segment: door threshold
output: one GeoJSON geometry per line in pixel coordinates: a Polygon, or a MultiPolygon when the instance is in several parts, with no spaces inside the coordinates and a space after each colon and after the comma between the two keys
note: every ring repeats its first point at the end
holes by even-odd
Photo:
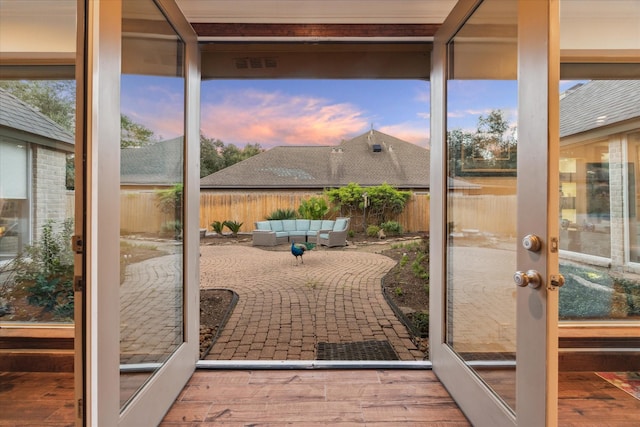
{"type": "Polygon", "coordinates": [[[345,361],[311,360],[290,361],[288,360],[243,360],[239,361],[227,360],[199,360],[196,364],[196,369],[223,370],[295,370],[318,369],[348,369],[352,370],[361,369],[423,369],[428,370],[432,369],[432,363],[429,361],[345,361]]]}

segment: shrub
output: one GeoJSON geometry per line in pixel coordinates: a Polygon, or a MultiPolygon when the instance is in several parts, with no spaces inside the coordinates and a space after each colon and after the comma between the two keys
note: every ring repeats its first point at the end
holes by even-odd
{"type": "Polygon", "coordinates": [[[427,280],[429,279],[428,263],[428,259],[427,254],[422,252],[418,252],[416,258],[412,264],[412,270],[415,276],[420,279],[427,280]],[[425,266],[425,260],[427,265],[425,266]]]}
{"type": "Polygon", "coordinates": [[[218,221],[214,221],[211,225],[212,229],[219,235],[222,235],[222,233],[224,226],[223,222],[218,221]]]}
{"type": "Polygon", "coordinates": [[[14,261],[15,269],[15,284],[24,287],[28,294],[27,299],[29,304],[40,307],[47,311],[52,311],[55,318],[60,319],[72,318],[74,309],[74,292],[73,285],[74,263],[74,256],[71,246],[71,236],[73,232],[73,219],[68,219],[62,222],[62,226],[58,231],[54,231],[54,221],[50,220],[43,225],[41,240],[26,248],[14,261]]]}
{"type": "Polygon", "coordinates": [[[402,232],[402,228],[400,224],[396,221],[388,221],[381,224],[380,227],[384,230],[386,234],[393,235],[401,234],[402,232]]]}
{"type": "Polygon", "coordinates": [[[173,235],[177,239],[179,238],[182,231],[182,222],[179,220],[168,221],[164,222],[161,226],[161,234],[168,235],[173,235]]]}
{"type": "Polygon", "coordinates": [[[398,190],[386,183],[376,186],[364,188],[356,183],[349,183],[348,185],[340,188],[326,190],[325,192],[330,202],[334,205],[341,216],[346,216],[355,217],[363,215],[366,207],[366,215],[369,221],[373,223],[380,223],[397,217],[404,209],[412,194],[410,191],[402,191],[398,190]]]}
{"type": "Polygon", "coordinates": [[[379,227],[375,225],[371,225],[367,227],[366,232],[367,236],[372,237],[377,237],[379,230],[380,232],[380,227],[379,227]]]}
{"type": "Polygon", "coordinates": [[[399,263],[400,266],[403,267],[406,265],[409,260],[408,254],[404,253],[399,263]]]}
{"type": "Polygon", "coordinates": [[[271,213],[266,219],[267,220],[279,220],[292,219],[296,219],[297,215],[296,211],[292,209],[277,209],[277,210],[271,213]]]}
{"type": "Polygon", "coordinates": [[[178,219],[182,218],[183,186],[184,184],[178,183],[167,189],[157,190],[156,193],[157,205],[163,213],[174,215],[175,214],[178,219]]]}
{"type": "Polygon", "coordinates": [[[329,210],[326,200],[322,197],[311,197],[310,199],[302,201],[298,209],[299,218],[315,220],[323,219],[329,210]]]}
{"type": "Polygon", "coordinates": [[[236,221],[230,221],[228,220],[223,222],[223,225],[230,229],[231,232],[234,237],[237,236],[238,233],[243,223],[239,223],[236,221]]]}
{"type": "Polygon", "coordinates": [[[426,309],[424,311],[412,313],[409,316],[416,329],[423,335],[427,335],[429,331],[429,313],[426,309]]]}

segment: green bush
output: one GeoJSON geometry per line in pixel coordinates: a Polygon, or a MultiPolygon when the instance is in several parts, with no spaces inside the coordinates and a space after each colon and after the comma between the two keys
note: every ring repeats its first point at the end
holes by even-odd
{"type": "Polygon", "coordinates": [[[297,218],[297,214],[295,210],[291,209],[277,209],[277,210],[271,213],[266,219],[267,220],[276,220],[295,219],[297,218]]]}
{"type": "Polygon", "coordinates": [[[311,197],[310,199],[302,201],[298,209],[299,218],[315,220],[323,219],[329,210],[326,200],[322,197],[311,197]]]}
{"type": "Polygon", "coordinates": [[[400,224],[396,221],[388,221],[381,224],[380,227],[384,230],[386,234],[391,235],[397,235],[402,233],[402,228],[400,224]]]}
{"type": "Polygon", "coordinates": [[[325,191],[330,203],[334,205],[340,216],[358,217],[364,215],[366,208],[366,215],[368,222],[375,223],[381,223],[396,218],[404,209],[408,200],[412,197],[411,191],[402,191],[398,190],[386,183],[376,186],[364,188],[356,183],[350,183],[346,186],[335,189],[330,189],[325,191]],[[365,206],[365,201],[369,204],[365,206]]]}
{"type": "Polygon", "coordinates": [[[28,294],[27,299],[28,303],[35,306],[41,307],[46,311],[53,311],[55,319],[64,319],[73,318],[74,302],[73,276],[74,272],[74,254],[71,247],[71,237],[73,233],[73,222],[70,218],[63,221],[58,231],[54,230],[55,221],[49,220],[43,225],[41,240],[29,246],[13,261],[15,266],[15,284],[24,287],[28,294]]]}
{"type": "Polygon", "coordinates": [[[166,235],[172,235],[178,239],[182,231],[183,226],[181,220],[173,220],[164,222],[161,226],[161,234],[166,235]]]}
{"type": "Polygon", "coordinates": [[[236,221],[232,221],[228,220],[223,222],[223,225],[227,227],[231,231],[233,236],[237,236],[238,233],[243,223],[239,223],[236,221]]]}
{"type": "Polygon", "coordinates": [[[423,252],[418,252],[416,258],[412,264],[412,270],[415,276],[418,278],[425,280],[429,280],[428,259],[427,254],[423,252]]]}
{"type": "Polygon", "coordinates": [[[224,226],[223,222],[219,221],[214,221],[211,225],[212,229],[219,235],[222,235],[223,230],[224,226]]]}
{"type": "Polygon", "coordinates": [[[369,225],[366,230],[366,232],[367,236],[372,237],[377,237],[379,230],[380,232],[380,227],[379,227],[375,225],[369,225]]]}
{"type": "Polygon", "coordinates": [[[429,331],[429,313],[426,309],[425,311],[410,313],[408,316],[417,330],[424,336],[428,335],[429,331]]]}
{"type": "Polygon", "coordinates": [[[403,267],[408,263],[409,259],[408,255],[405,252],[401,258],[399,264],[402,268],[403,267]]]}

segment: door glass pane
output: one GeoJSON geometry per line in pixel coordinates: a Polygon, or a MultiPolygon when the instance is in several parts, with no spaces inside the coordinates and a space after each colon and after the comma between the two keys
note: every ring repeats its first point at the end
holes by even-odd
{"type": "Polygon", "coordinates": [[[183,43],[152,0],[123,2],[122,76],[121,81],[121,145],[120,290],[120,329],[121,405],[125,404],[134,394],[183,342],[183,257],[182,224],[183,219],[184,103],[185,84],[183,72],[183,43]]]}
{"type": "Polygon", "coordinates": [[[449,44],[449,73],[447,85],[447,153],[449,182],[447,196],[448,237],[446,255],[447,280],[446,341],[511,408],[515,408],[515,342],[516,322],[515,303],[516,289],[512,277],[516,267],[516,174],[517,150],[517,2],[488,1],[482,3],[449,44]]]}

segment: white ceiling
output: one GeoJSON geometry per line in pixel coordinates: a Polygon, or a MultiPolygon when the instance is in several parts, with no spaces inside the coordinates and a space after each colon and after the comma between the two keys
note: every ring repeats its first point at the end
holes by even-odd
{"type": "Polygon", "coordinates": [[[404,23],[437,24],[442,23],[453,7],[457,0],[291,0],[175,0],[189,22],[206,23],[360,23],[404,23]]]}
{"type": "MultiPolygon", "coordinates": [[[[442,22],[456,2],[455,0],[175,0],[190,22],[197,23],[325,23],[438,24],[442,22]]],[[[78,0],[0,0],[0,57],[12,52],[75,52],[75,10],[78,0]]],[[[561,0],[561,49],[628,49],[635,55],[640,47],[640,0],[561,0]]]]}

